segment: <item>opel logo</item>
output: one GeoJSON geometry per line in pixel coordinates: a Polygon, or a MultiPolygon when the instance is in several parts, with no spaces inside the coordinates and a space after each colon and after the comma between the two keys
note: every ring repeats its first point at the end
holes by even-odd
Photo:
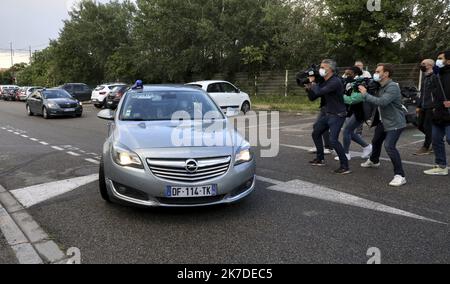
{"type": "Polygon", "coordinates": [[[186,172],[192,173],[196,173],[198,169],[198,162],[196,160],[190,159],[186,161],[186,164],[185,169],[188,171],[186,172]]]}

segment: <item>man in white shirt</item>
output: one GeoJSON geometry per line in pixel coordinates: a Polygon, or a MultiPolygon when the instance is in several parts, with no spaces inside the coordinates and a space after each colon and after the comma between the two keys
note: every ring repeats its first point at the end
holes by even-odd
{"type": "Polygon", "coordinates": [[[365,70],[364,69],[364,63],[361,61],[356,61],[355,64],[355,66],[361,69],[363,73],[362,77],[367,78],[371,79],[372,77],[371,73],[365,70]]]}

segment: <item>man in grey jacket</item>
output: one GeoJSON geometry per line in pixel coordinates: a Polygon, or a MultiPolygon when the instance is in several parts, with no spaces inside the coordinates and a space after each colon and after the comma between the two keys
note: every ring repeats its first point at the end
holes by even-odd
{"type": "Polygon", "coordinates": [[[375,134],[373,140],[373,152],[369,160],[361,165],[364,168],[380,168],[380,159],[382,147],[384,142],[385,149],[389,156],[394,166],[395,177],[389,185],[391,186],[398,187],[405,185],[407,183],[400,154],[396,147],[400,137],[407,124],[402,102],[402,97],[399,85],[391,79],[394,72],[392,64],[378,64],[376,71],[373,79],[381,84],[381,88],[376,96],[367,93],[367,88],[360,86],[360,91],[363,96],[365,101],[378,107],[376,116],[374,120],[376,127],[375,134]]]}

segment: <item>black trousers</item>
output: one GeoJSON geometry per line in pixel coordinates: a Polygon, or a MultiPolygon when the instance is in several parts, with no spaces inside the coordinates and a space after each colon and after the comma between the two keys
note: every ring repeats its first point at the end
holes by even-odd
{"type": "Polygon", "coordinates": [[[423,147],[429,150],[432,144],[433,124],[432,120],[433,114],[433,113],[432,109],[423,109],[418,116],[418,128],[421,132],[425,134],[425,141],[423,147]]]}

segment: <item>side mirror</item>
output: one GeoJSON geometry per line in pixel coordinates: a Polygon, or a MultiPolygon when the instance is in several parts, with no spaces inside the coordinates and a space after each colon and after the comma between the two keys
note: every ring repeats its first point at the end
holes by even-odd
{"type": "Polygon", "coordinates": [[[233,108],[229,107],[230,108],[227,108],[226,112],[226,116],[231,118],[232,117],[238,116],[239,114],[239,112],[233,108]]]}
{"type": "Polygon", "coordinates": [[[104,120],[114,120],[115,116],[115,112],[112,110],[108,109],[100,111],[97,115],[97,117],[104,120]]]}
{"type": "Polygon", "coordinates": [[[241,90],[240,89],[236,89],[236,93],[239,93],[237,94],[241,93],[241,90]]]}

